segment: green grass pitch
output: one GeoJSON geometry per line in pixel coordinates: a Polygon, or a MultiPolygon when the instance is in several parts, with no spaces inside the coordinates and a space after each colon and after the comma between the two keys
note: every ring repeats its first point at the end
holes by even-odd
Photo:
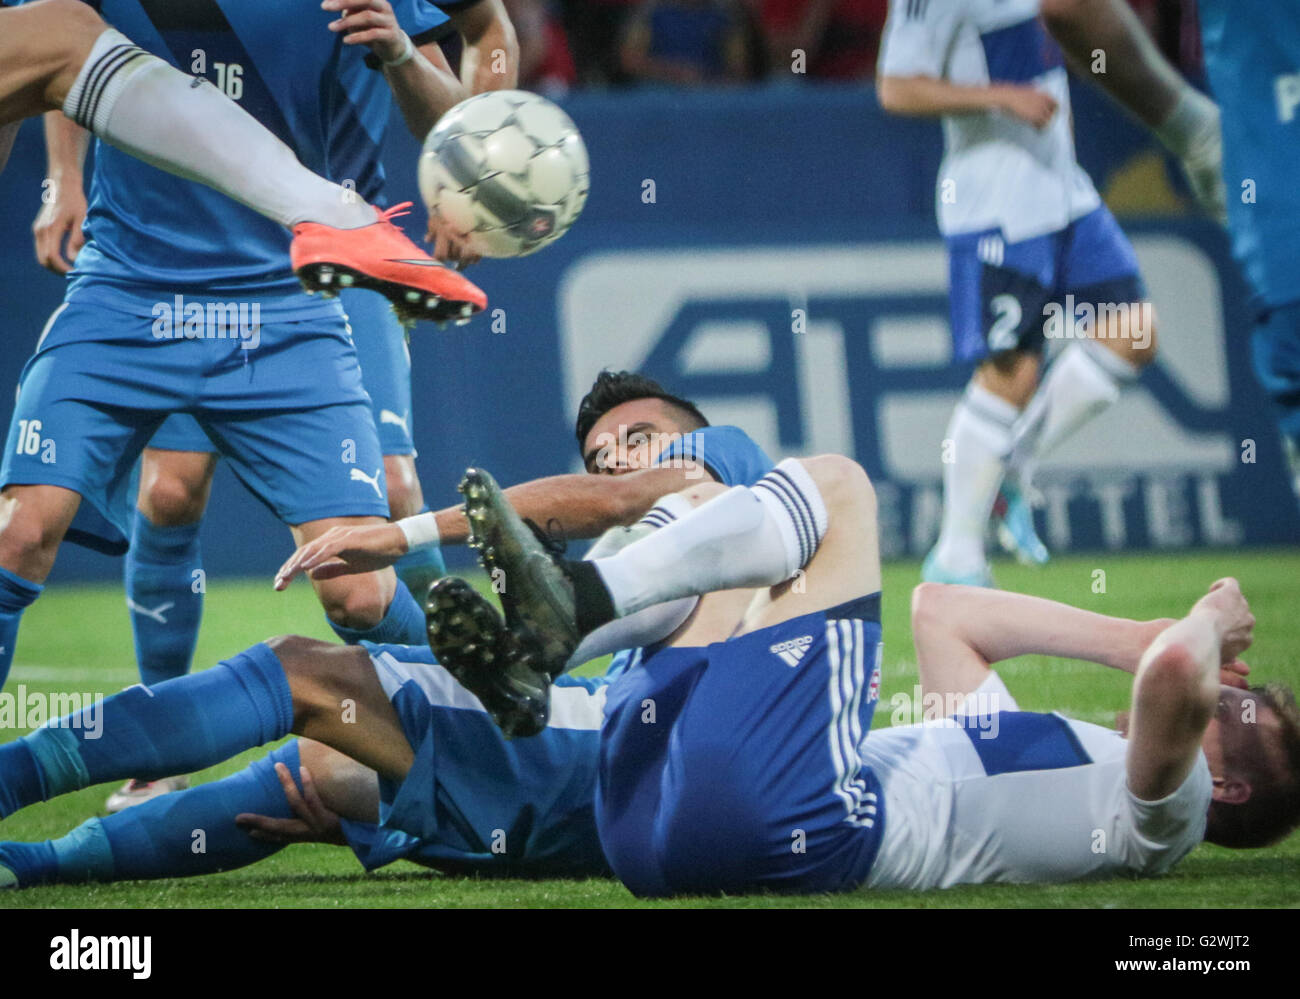
{"type": "MultiPolygon", "coordinates": [[[[1120,880],[1064,886],[980,886],[922,894],[896,892],[834,896],[685,899],[656,903],[638,902],[614,880],[504,880],[445,877],[404,862],[367,876],[346,849],[321,845],[294,845],[256,866],[197,879],[44,888],[0,894],[4,907],[489,907],[493,906],[968,907],[1177,907],[1294,906],[1300,903],[1300,834],[1272,849],[1236,853],[1210,846],[1199,847],[1169,876],[1153,880],[1120,880]]],[[[1217,576],[1237,575],[1258,617],[1256,644],[1247,655],[1255,680],[1279,679],[1300,688],[1300,610],[1296,598],[1300,550],[1181,554],[1103,555],[1063,558],[1038,571],[1004,563],[997,571],[1002,586],[1058,599],[1101,612],[1143,618],[1180,614],[1217,576]],[[1104,593],[1097,592],[1096,570],[1104,570],[1104,593]]],[[[8,690],[112,692],[136,680],[127,615],[120,586],[53,586],[27,614],[8,690]]],[[[299,583],[286,594],[273,594],[268,581],[211,581],[196,663],[203,667],[274,634],[297,633],[332,639],[309,588],[299,583]]],[[[1002,666],[1001,673],[1026,709],[1054,709],[1084,720],[1107,723],[1127,702],[1128,676],[1080,663],[1027,657],[1002,666]]],[[[913,563],[894,563],[885,568],[885,677],[876,725],[889,724],[892,694],[910,691],[917,678],[908,623],[909,593],[919,570],[913,563]]],[[[109,787],[101,785],[24,811],[0,824],[0,839],[35,840],[59,836],[102,808],[109,787]]],[[[194,776],[197,782],[224,776],[261,753],[261,749],[194,776]]],[[[0,742],[16,738],[22,731],[0,731],[0,742]]]]}

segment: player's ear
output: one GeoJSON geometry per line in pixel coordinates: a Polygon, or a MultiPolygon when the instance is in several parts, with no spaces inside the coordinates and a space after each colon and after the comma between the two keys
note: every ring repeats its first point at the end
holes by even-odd
{"type": "Polygon", "coordinates": [[[1212,800],[1226,804],[1244,804],[1251,797],[1251,788],[1249,783],[1234,777],[1221,777],[1213,779],[1212,800]]]}

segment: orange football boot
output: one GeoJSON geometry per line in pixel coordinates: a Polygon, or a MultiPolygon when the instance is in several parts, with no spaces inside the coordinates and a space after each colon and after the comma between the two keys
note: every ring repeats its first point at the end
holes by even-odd
{"type": "Polygon", "coordinates": [[[462,324],[487,305],[487,295],[460,273],[438,261],[414,244],[391,219],[408,213],[409,201],[383,211],[376,208],[378,219],[374,224],[354,229],[341,229],[314,222],[303,222],[294,227],[290,261],[304,288],[310,293],[318,291],[330,296],[347,287],[361,287],[378,291],[390,300],[400,320],[408,326],[421,319],[462,324]]]}

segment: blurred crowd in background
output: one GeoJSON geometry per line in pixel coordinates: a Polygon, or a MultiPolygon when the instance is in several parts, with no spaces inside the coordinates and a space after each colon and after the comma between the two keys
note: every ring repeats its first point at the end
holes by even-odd
{"type": "MultiPolygon", "coordinates": [[[[872,79],[888,9],[888,0],[503,0],[517,30],[521,52],[521,86],[555,97],[575,87],[708,85],[810,80],[849,81],[872,79]]],[[[1194,79],[1201,76],[1201,55],[1195,0],[1129,0],[1168,58],[1194,79]]]]}

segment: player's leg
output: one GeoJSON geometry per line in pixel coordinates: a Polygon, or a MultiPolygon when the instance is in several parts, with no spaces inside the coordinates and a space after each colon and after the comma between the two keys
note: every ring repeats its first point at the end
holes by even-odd
{"type": "Polygon", "coordinates": [[[208,447],[212,447],[190,417],[179,415],[168,418],[142,456],[137,504],[132,526],[132,540],[123,569],[141,682],[147,686],[188,673],[197,641],[205,591],[201,574],[200,525],[208,502],[217,456],[214,450],[177,449],[182,442],[175,434],[190,431],[208,447]]]}
{"type": "MultiPolygon", "coordinates": [[[[391,520],[398,520],[427,510],[415,464],[416,454],[412,430],[411,362],[406,333],[383,298],[366,290],[351,290],[341,294],[340,299],[347,313],[366,389],[369,395],[383,455],[391,520]]],[[[432,583],[446,571],[440,548],[435,546],[415,550],[402,557],[394,567],[398,577],[419,600],[423,599],[432,583]]]]}
{"type": "Polygon", "coordinates": [[[1154,310],[1148,298],[1133,248],[1105,206],[1074,222],[1067,231],[1059,286],[1065,293],[1064,306],[1074,305],[1075,315],[1057,303],[1061,311],[1047,320],[1047,336],[1064,338],[1067,344],[1051,365],[1043,384],[1015,428],[1015,443],[1009,462],[1009,476],[1027,484],[1037,463],[1081,427],[1115,403],[1124,387],[1135,382],[1143,368],[1154,360],[1157,352],[1154,310]]]}
{"type": "MultiPolygon", "coordinates": [[[[307,543],[332,527],[379,523],[389,517],[383,459],[373,416],[351,341],[342,320],[262,322],[262,344],[255,351],[261,389],[250,396],[247,379],[239,366],[222,365],[203,381],[204,400],[197,419],[243,483],[292,530],[296,545],[307,543]],[[329,378],[303,379],[302,371],[330,372],[329,378]],[[267,408],[267,398],[274,399],[275,408],[267,408]]],[[[312,581],[332,628],[344,642],[370,641],[422,645],[425,632],[422,609],[390,568],[377,572],[312,581]]]]}
{"type": "Polygon", "coordinates": [[[291,732],[324,742],[392,780],[402,780],[413,758],[401,723],[365,649],[292,636],[269,640],[207,670],[167,681],[150,690],[137,685],[0,747],[0,818],[24,806],[100,782],[135,774],[149,779],[210,767],[244,750],[283,738],[291,732]]]}
{"type": "MultiPolygon", "coordinates": [[[[602,794],[597,805],[603,845],[614,869],[635,893],[653,895],[766,887],[784,891],[837,890],[859,883],[869,868],[878,840],[879,785],[858,757],[858,746],[869,729],[879,689],[879,569],[874,496],[865,472],[847,458],[828,456],[799,462],[809,481],[799,484],[798,496],[806,500],[815,489],[829,516],[815,553],[795,578],[759,595],[735,636],[703,648],[684,643],[648,653],[647,668],[627,674],[610,692],[602,753],[602,794]]],[[[680,522],[706,519],[725,494],[698,507],[680,522]]],[[[707,613],[710,602],[730,595],[724,592],[702,598],[698,614],[707,613]]]]}
{"type": "Polygon", "coordinates": [[[108,28],[93,9],[77,0],[41,0],[16,9],[0,9],[0,122],[13,122],[60,107],[97,39],[108,28]]]}
{"type": "Polygon", "coordinates": [[[293,815],[275,771],[275,763],[284,762],[298,781],[299,765],[308,765],[320,795],[338,812],[347,807],[347,798],[335,794],[329,774],[315,768],[300,751],[300,740],[293,740],[233,775],[164,797],[156,797],[106,817],[89,819],[64,837],[35,843],[0,842],[0,887],[30,887],[34,885],[191,876],[240,868],[274,854],[284,845],[255,838],[236,825],[235,818],[244,812],[285,820],[293,815]]]}
{"type": "MultiPolygon", "coordinates": [[[[76,491],[60,486],[34,484],[30,485],[8,485],[0,491],[0,689],[4,686],[12,662],[22,615],[25,609],[37,599],[52,568],[57,550],[76,514],[82,498],[76,491]]],[[[10,442],[19,429],[11,425],[10,442]]]]}
{"type": "Polygon", "coordinates": [[[1013,426],[1036,388],[1042,340],[1042,306],[1048,299],[1055,268],[1055,237],[1047,236],[1008,244],[997,230],[949,238],[950,302],[955,362],[979,364],[951,418],[942,444],[943,510],[939,537],[922,570],[923,579],[992,585],[983,543],[985,532],[1004,475],[1006,458],[1013,444],[1013,426]]]}
{"type": "Polygon", "coordinates": [[[24,608],[36,599],[53,564],[58,545],[69,532],[95,547],[121,554],[128,534],[126,486],[135,458],[162,417],[151,408],[175,403],[163,374],[149,370],[157,342],[147,336],[149,320],[67,304],[55,312],[43,335],[41,348],[24,369],[0,472],[0,684],[13,660],[19,621],[24,608]],[[139,338],[136,347],[120,347],[122,363],[105,368],[101,345],[78,339],[88,329],[139,338]]]}
{"type": "Polygon", "coordinates": [[[138,47],[118,31],[108,28],[87,5],[68,0],[46,0],[13,10],[5,10],[0,65],[0,123],[55,109],[107,142],[161,169],[205,184],[294,230],[293,264],[311,288],[332,288],[338,280],[372,285],[412,318],[463,319],[487,304],[483,293],[456,271],[440,266],[362,198],[306,169],[291,150],[235,102],[138,47]]]}
{"type": "MultiPolygon", "coordinates": [[[[202,574],[199,535],[217,457],[214,449],[191,416],[175,413],[164,422],[141,457],[138,493],[131,523],[131,542],[124,563],[124,579],[138,669],[142,683],[148,686],[188,673],[197,642],[206,587],[202,574]]],[[[105,809],[111,814],[188,786],[188,776],[180,775],[153,781],[130,778],[106,800],[105,809]]]]}

